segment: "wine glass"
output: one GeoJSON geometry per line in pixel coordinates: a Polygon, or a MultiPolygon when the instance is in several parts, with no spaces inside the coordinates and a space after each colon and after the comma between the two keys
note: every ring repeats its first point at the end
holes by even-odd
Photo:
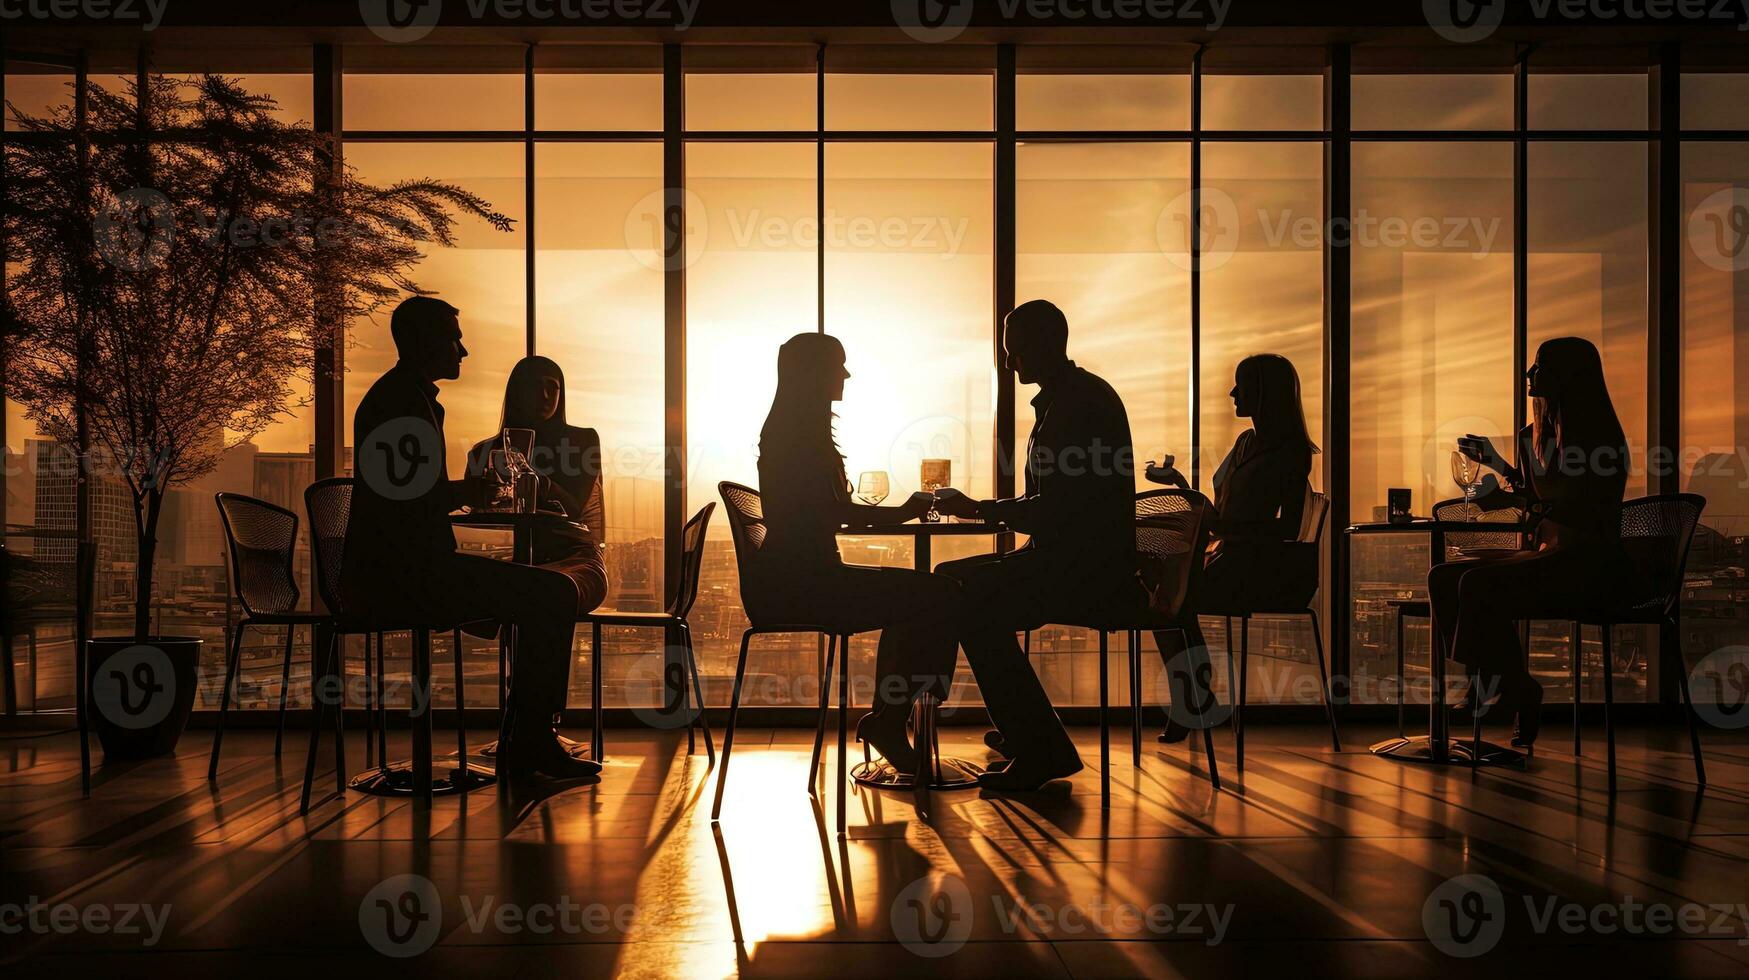
{"type": "Polygon", "coordinates": [[[498,449],[490,451],[488,458],[488,465],[483,475],[486,489],[485,498],[485,506],[490,511],[510,511],[515,509],[515,475],[505,451],[498,449]]]}
{"type": "Polygon", "coordinates": [[[1453,479],[1462,490],[1465,499],[1473,499],[1480,484],[1481,464],[1460,451],[1453,451],[1450,456],[1450,462],[1453,479]]]}
{"type": "Polygon", "coordinates": [[[866,471],[859,474],[856,496],[859,501],[870,506],[878,506],[889,496],[890,488],[888,474],[884,471],[866,471]]]}
{"type": "Polygon", "coordinates": [[[506,428],[502,429],[501,440],[512,475],[513,503],[512,509],[519,513],[529,513],[536,510],[535,491],[537,477],[530,461],[534,442],[534,430],[526,428],[506,428]]]}
{"type": "MultiPolygon", "coordinates": [[[[921,461],[920,484],[923,492],[933,493],[951,485],[951,461],[947,459],[925,459],[921,461]]],[[[926,523],[935,523],[941,521],[941,514],[932,506],[922,519],[926,523]]]]}

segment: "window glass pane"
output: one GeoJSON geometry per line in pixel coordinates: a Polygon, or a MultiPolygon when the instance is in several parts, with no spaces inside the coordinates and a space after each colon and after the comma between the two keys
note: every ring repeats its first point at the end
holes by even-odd
{"type": "Polygon", "coordinates": [[[344,130],[519,131],[525,127],[524,78],[518,74],[356,74],[345,75],[344,130]]]}
{"type": "MultiPolygon", "coordinates": [[[[1505,143],[1361,144],[1354,147],[1351,441],[1351,515],[1359,522],[1380,517],[1388,488],[1410,488],[1415,514],[1428,514],[1433,503],[1459,495],[1450,475],[1449,456],[1459,436],[1472,432],[1507,441],[1521,384],[1513,375],[1512,147],[1505,143]]],[[[1379,681],[1395,672],[1395,621],[1388,600],[1423,594],[1429,558],[1427,541],[1364,536],[1354,539],[1352,554],[1352,653],[1357,700],[1381,700],[1393,695],[1379,681]]],[[[1427,674],[1411,678],[1411,697],[1425,698],[1427,674]]],[[[1425,633],[1411,633],[1410,643],[1425,643],[1425,633]]]]}
{"type": "MultiPolygon", "coordinates": [[[[1070,325],[1069,354],[1079,364],[1110,382],[1124,400],[1139,460],[1175,453],[1188,465],[1192,435],[1189,425],[1189,331],[1188,146],[1180,143],[1023,144],[1017,158],[1017,301],[1048,299],[1062,309],[1070,325]]],[[[1032,634],[1033,663],[1051,697],[1060,704],[1098,704],[1097,636],[1089,631],[1052,623],[1032,634]]],[[[1034,421],[1034,386],[1016,385],[1016,432],[1022,451],[1034,421]]],[[[1165,697],[1157,675],[1158,657],[1147,655],[1144,682],[1149,698],[1165,697]]],[[[1138,472],[1137,489],[1148,486],[1138,472]]]]}
{"type": "MultiPolygon", "coordinates": [[[[541,144],[536,151],[536,208],[550,220],[536,222],[537,352],[556,361],[566,374],[568,423],[596,429],[601,439],[607,526],[599,529],[611,588],[602,608],[652,612],[663,608],[664,373],[663,260],[659,249],[628,235],[626,216],[661,200],[663,162],[660,144],[541,144]]],[[[608,704],[623,704],[647,689],[626,679],[655,674],[641,658],[661,652],[664,639],[657,630],[603,627],[604,695],[608,704]]],[[[588,703],[589,671],[573,669],[571,703],[588,703]]],[[[585,652],[590,638],[580,629],[576,641],[585,652]]]]}
{"type": "Polygon", "coordinates": [[[1323,78],[1318,75],[1205,75],[1203,79],[1203,126],[1205,130],[1317,130],[1323,127],[1323,78]]]}
{"type": "MultiPolygon", "coordinates": [[[[1626,495],[1629,499],[1647,493],[1647,217],[1646,188],[1647,146],[1644,142],[1530,144],[1528,233],[1528,363],[1543,340],[1574,335],[1593,342],[1602,354],[1609,391],[1633,455],[1626,495]]],[[[1553,700],[1571,700],[1570,627],[1560,623],[1538,622],[1531,625],[1531,665],[1553,700]]],[[[1648,657],[1628,655],[1653,651],[1655,633],[1631,628],[1617,632],[1616,697],[1644,700],[1648,657]]],[[[1602,700],[1601,676],[1589,673],[1582,696],[1591,703],[1602,700]]],[[[1597,631],[1587,631],[1583,649],[1594,664],[1602,654],[1597,631]]]]}
{"type": "Polygon", "coordinates": [[[44,116],[59,108],[71,109],[74,101],[73,78],[72,73],[20,74],[7,73],[5,77],[5,99],[7,106],[4,115],[4,127],[6,131],[14,131],[18,128],[14,121],[15,111],[31,116],[44,116]]]}
{"type": "Polygon", "coordinates": [[[817,125],[816,102],[817,79],[813,74],[740,73],[702,74],[693,73],[686,76],[686,127],[691,130],[751,130],[764,131],[815,130],[817,125]]]}
{"type": "Polygon", "coordinates": [[[827,127],[836,130],[987,130],[993,127],[993,76],[986,74],[927,75],[915,74],[851,74],[829,73],[826,78],[827,127]]]}
{"type": "MultiPolygon", "coordinates": [[[[714,501],[720,506],[709,533],[698,601],[690,617],[708,705],[727,705],[745,618],[728,522],[721,512],[717,483],[725,479],[757,487],[758,438],[775,391],[777,348],[789,336],[816,329],[816,149],[810,144],[693,143],[687,147],[687,352],[688,514],[714,501]]],[[[814,637],[779,635],[758,639],[761,670],[784,680],[778,685],[753,684],[745,691],[744,704],[817,703],[817,643],[814,637]]]]}
{"type": "Polygon", "coordinates": [[[1513,128],[1513,80],[1511,74],[1415,75],[1380,75],[1356,74],[1352,81],[1352,125],[1355,130],[1509,130],[1513,128]]]}
{"type": "Polygon", "coordinates": [[[1693,130],[1726,129],[1749,129],[1749,73],[1694,73],[1682,75],[1682,128],[1693,130]]]}
{"type": "MultiPolygon", "coordinates": [[[[850,374],[835,430],[849,473],[887,471],[893,503],[920,489],[920,467],[924,458],[949,459],[952,485],[977,498],[992,496],[994,374],[991,343],[993,151],[989,143],[913,144],[830,144],[827,150],[826,329],[845,344],[850,374]]],[[[911,539],[844,538],[846,561],[910,567],[914,559],[911,539]]],[[[991,550],[993,540],[981,537],[937,540],[931,554],[936,563],[991,550]]],[[[859,684],[872,683],[874,639],[857,645],[851,669],[859,684]]],[[[955,690],[962,699],[973,697],[970,672],[961,670],[955,690]]]]}
{"type": "MultiPolygon", "coordinates": [[[[1231,394],[1238,362],[1253,353],[1277,353],[1292,361],[1299,375],[1307,423],[1314,442],[1321,442],[1323,348],[1322,145],[1314,143],[1209,143],[1204,145],[1204,212],[1200,403],[1201,487],[1208,493],[1212,476],[1248,422],[1235,416],[1231,394]]],[[[1305,617],[1265,617],[1251,622],[1252,674],[1248,697],[1253,702],[1320,703],[1311,624],[1305,617]]],[[[1225,650],[1225,621],[1210,617],[1203,622],[1205,637],[1217,651],[1225,650]]],[[[1311,479],[1314,488],[1322,488],[1322,457],[1314,457],[1311,479]]],[[[1217,663],[1215,676],[1224,678],[1224,669],[1217,663]]],[[[1180,466],[1188,474],[1188,458],[1180,466]]]]}
{"type": "Polygon", "coordinates": [[[1528,126],[1534,129],[1606,129],[1639,130],[1648,127],[1648,80],[1645,74],[1552,74],[1532,73],[1528,79],[1528,126]]]}
{"type": "Polygon", "coordinates": [[[1688,247],[1683,250],[1683,317],[1681,489],[1707,497],[1699,531],[1691,548],[1683,604],[1682,652],[1693,669],[1693,696],[1698,703],[1734,703],[1742,687],[1730,679],[1731,665],[1749,662],[1749,579],[1744,578],[1749,537],[1749,422],[1749,233],[1749,142],[1685,143],[1683,149],[1683,201],[1688,247]]]}
{"type": "Polygon", "coordinates": [[[1018,129],[1043,131],[1064,130],[1187,130],[1190,126],[1190,76],[1182,74],[1126,75],[1047,75],[1021,74],[1016,76],[1016,116],[1018,129]]]}
{"type": "Polygon", "coordinates": [[[660,131],[663,126],[663,80],[661,74],[641,73],[540,73],[535,76],[536,127],[543,130],[611,130],[660,131]]]}
{"type": "MultiPolygon", "coordinates": [[[[459,309],[463,341],[469,352],[459,380],[442,383],[439,398],[444,407],[447,460],[451,478],[462,476],[469,447],[498,430],[505,384],[512,366],[526,352],[524,200],[524,152],[521,144],[351,143],[347,147],[347,161],[365,181],[382,186],[413,179],[435,179],[454,183],[484,198],[491,206],[518,221],[516,229],[506,234],[470,217],[457,221],[455,248],[430,247],[412,275],[418,284],[459,309]]],[[[392,304],[374,316],[349,323],[344,415],[345,440],[351,444],[353,413],[373,382],[397,360],[389,328],[392,304]]],[[[466,638],[469,705],[496,704],[497,643],[466,638]]],[[[497,531],[457,529],[460,549],[507,555],[508,539],[497,531]]],[[[385,637],[385,677],[405,678],[411,652],[406,636],[391,634],[385,637]]],[[[587,672],[573,670],[572,679],[587,685],[587,672]]],[[[439,691],[439,703],[454,694],[439,691]]]]}

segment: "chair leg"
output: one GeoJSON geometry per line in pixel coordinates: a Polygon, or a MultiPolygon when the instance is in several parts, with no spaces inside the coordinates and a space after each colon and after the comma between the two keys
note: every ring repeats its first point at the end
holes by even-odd
{"type": "Polygon", "coordinates": [[[1238,675],[1238,690],[1234,705],[1236,760],[1236,766],[1239,772],[1243,772],[1245,758],[1244,754],[1245,732],[1243,714],[1247,698],[1248,676],[1248,633],[1249,615],[1240,617],[1240,641],[1238,675]]]}
{"type": "Polygon", "coordinates": [[[457,629],[452,633],[453,660],[455,683],[455,712],[457,753],[458,759],[454,777],[459,791],[465,794],[468,790],[469,776],[465,718],[463,643],[461,630],[457,629]]]}
{"type": "Polygon", "coordinates": [[[839,708],[838,715],[838,778],[837,832],[841,837],[846,834],[847,818],[847,801],[853,782],[848,778],[847,755],[848,727],[848,715],[851,705],[848,685],[849,675],[849,657],[850,635],[840,636],[841,653],[838,665],[839,708]]]}
{"type": "Polygon", "coordinates": [[[514,669],[513,658],[515,642],[515,626],[508,624],[501,624],[499,632],[500,656],[500,696],[498,752],[501,758],[510,737],[510,732],[514,719],[514,709],[511,703],[511,689],[514,683],[514,669]]]}
{"type": "Polygon", "coordinates": [[[15,669],[13,646],[13,633],[9,627],[0,633],[0,684],[3,684],[4,696],[4,715],[16,716],[18,708],[18,703],[14,673],[15,669]]]}
{"type": "Polygon", "coordinates": [[[592,758],[598,763],[604,763],[603,694],[602,686],[603,669],[602,628],[600,621],[595,621],[592,625],[591,671],[592,685],[591,695],[592,715],[592,758]]]}
{"type": "MultiPolygon", "coordinates": [[[[366,752],[366,768],[373,768],[375,764],[375,738],[376,712],[380,704],[380,698],[377,691],[374,666],[372,660],[370,646],[370,636],[367,632],[364,637],[363,663],[365,679],[366,737],[364,741],[366,752]]],[[[346,640],[345,635],[338,635],[337,640],[344,651],[346,640]]]]}
{"type": "Polygon", "coordinates": [[[1582,662],[1582,625],[1575,620],[1571,625],[1570,634],[1570,664],[1573,705],[1572,729],[1573,739],[1573,754],[1577,757],[1581,755],[1582,662]]]}
{"type": "Polygon", "coordinates": [[[1141,744],[1142,740],[1142,690],[1140,664],[1140,651],[1141,643],[1139,631],[1130,630],[1126,634],[1126,652],[1130,692],[1132,751],[1132,766],[1139,770],[1142,764],[1141,744]]]}
{"type": "Polygon", "coordinates": [[[278,715],[274,748],[274,755],[278,759],[281,755],[289,688],[292,660],[292,646],[295,627],[287,623],[285,631],[282,671],[282,680],[279,695],[278,715]]]}
{"type": "Polygon", "coordinates": [[[1341,748],[1338,727],[1334,709],[1333,697],[1321,634],[1321,625],[1316,611],[1308,609],[1320,678],[1320,684],[1328,723],[1330,727],[1333,752],[1340,752],[1341,748]]]}
{"type": "Polygon", "coordinates": [[[752,630],[746,630],[743,635],[732,691],[729,716],[724,739],[724,749],[711,814],[713,823],[719,820],[737,720],[738,710],[744,679],[752,630]]]}
{"type": "MultiPolygon", "coordinates": [[[[375,636],[376,678],[375,698],[377,703],[377,754],[379,767],[388,765],[387,744],[387,707],[385,694],[386,680],[386,664],[383,633],[377,632],[375,636]]],[[[370,637],[367,633],[367,646],[370,637]]]]}
{"type": "Polygon", "coordinates": [[[1406,674],[1405,667],[1405,618],[1402,610],[1399,606],[1395,611],[1396,655],[1396,689],[1395,694],[1400,738],[1406,736],[1405,699],[1406,674]]]}
{"type": "Polygon", "coordinates": [[[808,774],[808,784],[807,791],[810,796],[817,796],[816,784],[819,774],[828,714],[830,685],[832,679],[838,640],[836,636],[828,635],[825,658],[820,670],[819,681],[820,687],[815,740],[813,746],[808,774]]]}
{"type": "Polygon", "coordinates": [[[1605,727],[1607,750],[1607,765],[1608,791],[1613,794],[1616,788],[1616,749],[1613,722],[1613,653],[1612,630],[1608,625],[1600,626],[1602,637],[1602,665],[1604,684],[1605,727]]]}
{"type": "Polygon", "coordinates": [[[1685,707],[1697,782],[1700,787],[1706,787],[1706,779],[1702,755],[1697,715],[1689,689],[1688,672],[1680,650],[1678,650],[1679,668],[1678,674],[1680,694],[1685,707]]]}
{"type": "Polygon", "coordinates": [[[413,694],[416,700],[423,695],[423,703],[412,704],[413,780],[413,801],[415,808],[429,808],[432,801],[432,755],[433,749],[432,686],[429,630],[421,628],[412,631],[412,658],[413,694]]]}
{"type": "Polygon", "coordinates": [[[324,676],[334,678],[336,682],[330,684],[325,680],[324,685],[335,692],[335,700],[333,712],[335,743],[335,772],[337,796],[343,800],[348,781],[344,752],[344,710],[345,706],[344,669],[344,647],[337,635],[331,639],[328,673],[324,676]]]}
{"type": "Polygon", "coordinates": [[[1098,658],[1100,747],[1101,808],[1109,809],[1111,802],[1110,777],[1110,705],[1108,649],[1108,633],[1100,628],[1098,658]]]}
{"type": "Polygon", "coordinates": [[[688,624],[681,622],[681,634],[684,654],[691,681],[691,687],[698,711],[697,724],[702,730],[709,764],[715,765],[715,754],[713,740],[706,712],[706,703],[703,697],[703,691],[697,664],[695,649],[688,624]]]}
{"type": "Polygon", "coordinates": [[[1482,694],[1479,683],[1479,673],[1472,670],[1471,675],[1469,700],[1472,707],[1472,741],[1470,757],[1470,767],[1474,772],[1478,767],[1482,741],[1482,694]]]}
{"type": "MultiPolygon", "coordinates": [[[[221,694],[221,706],[210,756],[208,776],[209,781],[216,780],[218,763],[230,698],[230,693],[235,683],[239,665],[242,634],[245,627],[240,623],[231,636],[231,648],[228,652],[224,682],[221,694]]],[[[314,651],[312,653],[312,666],[315,662],[314,651]]]]}
{"type": "MultiPolygon", "coordinates": [[[[320,735],[325,719],[326,705],[322,699],[315,698],[312,705],[312,718],[304,777],[301,791],[299,811],[300,815],[307,814],[310,808],[312,790],[320,735]]],[[[313,646],[311,654],[311,677],[315,678],[321,675],[331,655],[329,651],[318,651],[313,646]]],[[[338,636],[330,636],[330,644],[336,642],[338,636]]]]}

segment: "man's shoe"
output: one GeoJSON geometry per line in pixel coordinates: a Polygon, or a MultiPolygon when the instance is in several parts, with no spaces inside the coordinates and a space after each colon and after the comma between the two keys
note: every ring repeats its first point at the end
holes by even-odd
{"type": "Polygon", "coordinates": [[[979,784],[982,789],[1011,792],[1038,790],[1053,781],[1070,777],[1084,768],[1077,754],[1071,754],[1060,758],[1042,757],[1041,761],[1033,762],[1030,758],[1018,757],[1002,770],[988,771],[979,776],[979,784]]]}
{"type": "Polygon", "coordinates": [[[498,761],[500,771],[511,776],[519,776],[537,772],[556,779],[577,779],[598,777],[602,767],[598,761],[578,757],[569,752],[556,734],[550,731],[537,732],[520,735],[513,733],[507,747],[501,746],[498,761]]]}
{"type": "Polygon", "coordinates": [[[1156,737],[1160,743],[1173,744],[1185,741],[1191,729],[1170,718],[1166,728],[1156,737]]]}
{"type": "Polygon", "coordinates": [[[890,708],[888,712],[869,712],[859,720],[856,729],[856,740],[870,744],[890,764],[898,771],[907,775],[916,774],[919,756],[905,736],[906,725],[902,713],[890,708]]]}

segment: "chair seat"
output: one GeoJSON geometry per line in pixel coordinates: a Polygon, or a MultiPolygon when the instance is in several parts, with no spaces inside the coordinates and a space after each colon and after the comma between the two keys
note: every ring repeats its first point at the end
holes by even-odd
{"type": "Polygon", "coordinates": [[[679,618],[668,612],[654,612],[596,610],[579,615],[577,619],[578,623],[598,623],[606,625],[644,626],[664,626],[680,622],[679,618]]]}
{"type": "Polygon", "coordinates": [[[1308,605],[1301,604],[1297,606],[1290,605],[1280,606],[1266,606],[1224,609],[1216,608],[1204,608],[1198,610],[1199,615],[1218,617],[1228,617],[1239,618],[1261,616],[1283,616],[1306,615],[1311,611],[1308,605]]]}
{"type": "Polygon", "coordinates": [[[350,634],[375,633],[390,633],[423,630],[435,633],[449,632],[462,627],[464,623],[424,621],[420,622],[388,617],[380,618],[361,616],[343,616],[331,618],[337,631],[350,634]]]}

